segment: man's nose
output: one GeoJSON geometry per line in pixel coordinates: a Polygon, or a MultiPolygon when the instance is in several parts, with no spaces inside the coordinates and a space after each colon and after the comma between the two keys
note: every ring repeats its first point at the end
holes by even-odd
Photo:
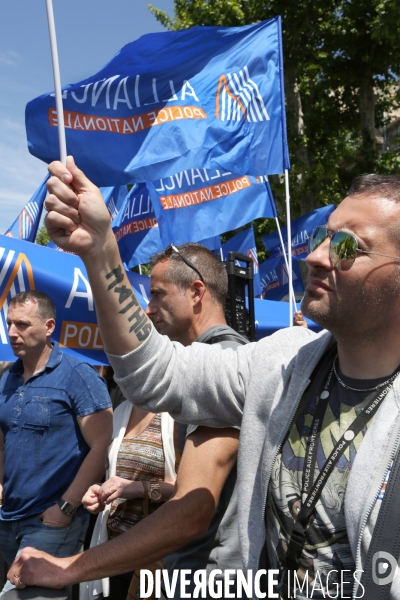
{"type": "Polygon", "coordinates": [[[14,324],[11,323],[8,327],[8,333],[9,337],[16,337],[18,334],[17,330],[14,324]]]}
{"type": "Polygon", "coordinates": [[[151,299],[147,305],[146,309],[145,310],[146,316],[147,314],[150,318],[156,311],[155,303],[153,301],[153,299],[151,299]]]}
{"type": "Polygon", "coordinates": [[[328,236],[318,247],[309,254],[306,259],[306,263],[309,268],[323,268],[327,270],[333,270],[334,266],[330,258],[330,239],[328,236]]]}

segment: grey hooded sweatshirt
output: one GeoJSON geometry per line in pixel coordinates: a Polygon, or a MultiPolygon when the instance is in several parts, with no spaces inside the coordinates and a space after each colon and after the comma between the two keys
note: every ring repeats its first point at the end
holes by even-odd
{"type": "MultiPolygon", "coordinates": [[[[148,339],[136,350],[124,356],[109,355],[118,383],[128,399],[140,408],[154,412],[168,411],[174,419],[182,422],[213,427],[241,426],[238,463],[239,535],[244,569],[268,568],[260,559],[265,539],[265,505],[270,474],[278,451],[289,428],[302,395],[312,372],[331,340],[331,335],[325,331],[317,335],[305,328],[295,327],[282,330],[258,342],[238,347],[236,351],[197,343],[184,347],[153,330],[148,339]]],[[[351,549],[358,571],[362,570],[379,507],[378,495],[390,463],[399,443],[400,433],[400,383],[398,378],[382,404],[368,429],[355,459],[349,478],[345,498],[345,515],[351,549]]],[[[400,576],[397,568],[392,586],[391,598],[400,600],[400,576]]],[[[362,589],[356,590],[356,583],[353,597],[362,597],[362,589]]]]}

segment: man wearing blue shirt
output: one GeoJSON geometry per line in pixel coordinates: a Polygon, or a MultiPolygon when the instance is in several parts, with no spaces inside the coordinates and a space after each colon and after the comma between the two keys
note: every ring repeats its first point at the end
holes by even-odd
{"type": "MultiPolygon", "coordinates": [[[[58,556],[68,556],[77,551],[86,531],[89,515],[81,506],[81,499],[88,486],[101,479],[104,473],[107,450],[112,434],[112,416],[111,403],[105,383],[91,366],[63,353],[57,344],[51,344],[51,335],[55,327],[55,308],[51,299],[40,291],[18,293],[9,303],[7,321],[10,344],[18,359],[0,380],[0,472],[1,477],[0,551],[9,566],[19,551],[26,546],[32,546],[58,556]]],[[[2,593],[11,588],[7,583],[2,593]]]]}

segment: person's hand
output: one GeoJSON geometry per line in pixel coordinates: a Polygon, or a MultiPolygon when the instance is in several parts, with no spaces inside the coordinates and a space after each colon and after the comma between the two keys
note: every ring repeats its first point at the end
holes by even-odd
{"type": "Polygon", "coordinates": [[[42,521],[43,525],[47,525],[49,527],[68,527],[71,522],[71,517],[65,514],[57,504],[52,504],[54,505],[50,506],[39,515],[39,519],[42,521]]]}
{"type": "Polygon", "coordinates": [[[57,558],[46,553],[29,547],[25,547],[9,569],[7,576],[8,580],[20,590],[28,586],[39,586],[60,589],[71,583],[67,579],[66,567],[70,564],[72,557],[66,558],[57,558]]]}
{"type": "Polygon", "coordinates": [[[110,503],[118,498],[129,499],[144,498],[144,491],[143,484],[139,481],[132,481],[115,476],[113,476],[104,483],[102,485],[99,491],[99,500],[108,504],[110,503]]]}
{"type": "Polygon", "coordinates": [[[306,320],[305,320],[301,311],[297,311],[294,313],[293,322],[294,326],[301,326],[307,328],[308,328],[308,326],[306,320]]]}
{"type": "Polygon", "coordinates": [[[106,505],[104,502],[100,501],[99,496],[100,485],[96,484],[90,486],[85,494],[82,499],[82,503],[85,509],[92,514],[97,514],[103,511],[106,505]]]}
{"type": "Polygon", "coordinates": [[[66,168],[58,161],[51,163],[48,168],[51,176],[47,183],[47,187],[50,195],[45,199],[45,208],[48,212],[45,222],[49,235],[56,245],[64,250],[77,253],[82,256],[88,252],[95,253],[97,248],[102,248],[109,236],[114,237],[110,224],[110,216],[100,191],[84,174],[75,164],[72,156],[68,156],[66,168]]]}

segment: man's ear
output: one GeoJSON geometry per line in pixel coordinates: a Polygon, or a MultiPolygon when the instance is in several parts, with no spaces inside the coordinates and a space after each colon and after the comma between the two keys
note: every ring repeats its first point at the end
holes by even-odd
{"type": "Polygon", "coordinates": [[[206,288],[204,284],[201,280],[195,280],[192,284],[193,298],[194,304],[196,304],[200,303],[203,299],[204,295],[206,291],[206,288]]]}
{"type": "Polygon", "coordinates": [[[53,332],[55,328],[55,320],[56,319],[50,318],[46,320],[46,335],[50,337],[53,332]]]}

